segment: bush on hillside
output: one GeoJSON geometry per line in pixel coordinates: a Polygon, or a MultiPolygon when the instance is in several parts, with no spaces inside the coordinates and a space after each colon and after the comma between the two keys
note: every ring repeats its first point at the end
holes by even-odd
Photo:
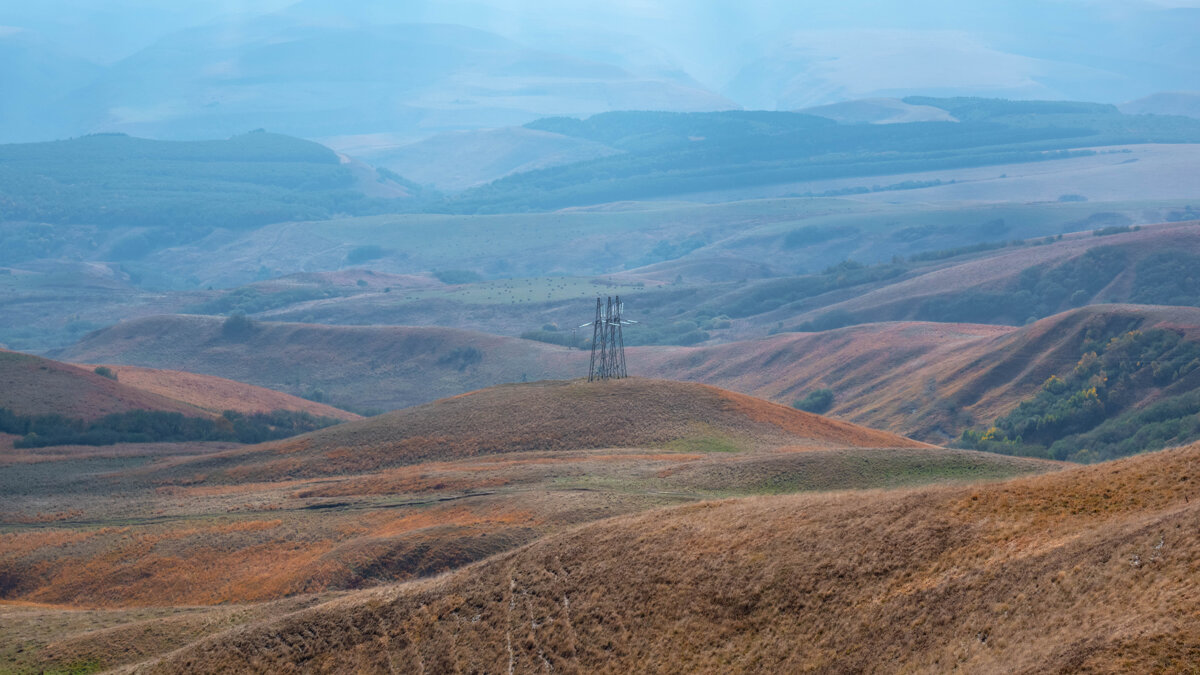
{"type": "Polygon", "coordinates": [[[832,408],[835,401],[835,395],[832,389],[828,388],[820,388],[810,392],[802,398],[797,400],[792,404],[794,408],[804,411],[817,414],[823,414],[832,408]]]}
{"type": "Polygon", "coordinates": [[[253,333],[254,327],[254,322],[249,318],[241,310],[232,312],[229,317],[223,322],[222,331],[223,336],[229,339],[244,339],[249,337],[253,333]]]}
{"type": "Polygon", "coordinates": [[[381,246],[372,244],[359,246],[348,252],[346,256],[346,264],[355,265],[384,257],[388,252],[381,246]]]}
{"type": "Polygon", "coordinates": [[[1164,251],[1149,256],[1138,262],[1130,300],[1135,303],[1169,305],[1200,306],[1200,256],[1184,251],[1164,251]]]}
{"type": "Polygon", "coordinates": [[[577,347],[580,338],[575,332],[569,331],[547,330],[543,329],[523,332],[520,336],[523,339],[538,341],[568,347],[577,347]]]}
{"type": "Polygon", "coordinates": [[[1200,439],[1200,421],[1194,418],[1200,410],[1200,393],[1192,388],[1200,371],[1200,343],[1189,340],[1171,330],[1130,330],[1107,339],[1103,334],[1090,337],[1083,347],[1084,354],[1068,374],[1048,378],[1036,394],[999,419],[987,431],[965,430],[958,442],[967,448],[1078,461],[1100,461],[1200,439]],[[1151,405],[1138,409],[1137,403],[1153,391],[1160,397],[1151,405]]]}
{"type": "Polygon", "coordinates": [[[105,378],[116,381],[118,378],[116,373],[111,369],[105,366],[97,366],[93,372],[98,375],[105,378]]]}
{"type": "Polygon", "coordinates": [[[190,417],[174,412],[140,410],[108,415],[92,422],[55,415],[24,416],[0,407],[0,432],[22,436],[13,443],[17,449],[63,445],[106,445],[124,443],[215,441],[230,441],[242,443],[257,443],[285,438],[340,423],[338,419],[314,416],[308,413],[281,410],[268,413],[245,414],[227,410],[220,418],[190,417]]]}
{"type": "Polygon", "coordinates": [[[466,370],[468,367],[479,364],[483,360],[484,353],[480,350],[474,347],[457,347],[440,357],[436,362],[440,366],[454,368],[461,372],[466,370]]]}

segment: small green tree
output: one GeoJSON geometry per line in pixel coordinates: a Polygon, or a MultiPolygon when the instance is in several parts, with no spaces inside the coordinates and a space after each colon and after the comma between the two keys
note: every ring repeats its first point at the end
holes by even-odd
{"type": "Polygon", "coordinates": [[[829,388],[820,388],[810,392],[804,397],[795,401],[792,406],[797,409],[818,414],[823,414],[832,408],[835,400],[835,396],[833,390],[829,388]]]}
{"type": "Polygon", "coordinates": [[[117,374],[111,369],[105,366],[97,366],[93,372],[98,375],[115,381],[118,380],[117,374]]]}
{"type": "Polygon", "coordinates": [[[245,313],[240,310],[236,310],[229,315],[222,325],[222,333],[226,338],[233,339],[244,339],[249,337],[252,333],[254,329],[254,323],[245,313]]]}

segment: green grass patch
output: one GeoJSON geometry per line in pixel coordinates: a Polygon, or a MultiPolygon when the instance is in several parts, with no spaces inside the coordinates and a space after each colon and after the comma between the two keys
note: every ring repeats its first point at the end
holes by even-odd
{"type": "Polygon", "coordinates": [[[664,448],[671,451],[686,453],[734,453],[743,451],[743,448],[727,437],[716,435],[706,435],[678,439],[667,443],[664,448]]]}

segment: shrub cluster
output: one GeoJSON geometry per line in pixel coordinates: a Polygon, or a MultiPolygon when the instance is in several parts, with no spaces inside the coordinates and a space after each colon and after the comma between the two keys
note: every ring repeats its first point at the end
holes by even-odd
{"type": "Polygon", "coordinates": [[[22,416],[0,407],[0,431],[21,436],[14,444],[19,449],[63,445],[90,445],[95,446],[125,443],[210,441],[229,441],[243,443],[256,443],[285,438],[340,423],[336,418],[314,416],[309,413],[279,410],[269,413],[246,414],[227,410],[219,418],[189,417],[180,413],[142,410],[111,414],[91,422],[55,415],[22,416]]]}
{"type": "Polygon", "coordinates": [[[1129,331],[1103,342],[1092,340],[1071,372],[1062,377],[1051,376],[1035,395],[986,430],[964,430],[959,443],[968,448],[1080,461],[1099,461],[1200,439],[1200,391],[1188,387],[1200,369],[1200,343],[1190,341],[1170,330],[1154,329],[1145,331],[1129,331]],[[1134,406],[1152,390],[1161,390],[1164,396],[1154,403],[1139,410],[1134,406]]]}
{"type": "Polygon", "coordinates": [[[468,367],[479,364],[483,360],[484,353],[480,350],[474,347],[456,347],[440,357],[436,362],[440,366],[454,368],[461,372],[466,370],[468,367]]]}
{"type": "Polygon", "coordinates": [[[819,388],[808,393],[802,398],[795,401],[792,406],[797,409],[818,414],[823,414],[832,408],[835,400],[835,395],[832,389],[828,388],[819,388]]]}

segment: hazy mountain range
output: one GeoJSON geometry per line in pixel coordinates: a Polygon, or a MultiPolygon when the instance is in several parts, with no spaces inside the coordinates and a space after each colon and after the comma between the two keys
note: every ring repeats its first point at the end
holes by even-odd
{"type": "MultiPolygon", "coordinates": [[[[144,0],[124,0],[99,7],[76,0],[53,1],[0,10],[0,58],[3,62],[0,141],[44,140],[101,131],[117,131],[162,138],[222,138],[259,127],[314,138],[385,133],[406,142],[444,132],[518,125],[546,115],[584,115],[613,110],[797,109],[858,99],[925,94],[1085,100],[1122,103],[1164,92],[1198,90],[1200,9],[1190,3],[1028,2],[924,3],[919,7],[890,8],[855,0],[832,7],[766,1],[746,8],[726,1],[706,4],[617,2],[598,9],[575,2],[360,2],[348,7],[328,0],[174,3],[169,11],[144,0]]],[[[1137,112],[1180,112],[1176,98],[1160,111],[1150,99],[1137,112]]]]}

